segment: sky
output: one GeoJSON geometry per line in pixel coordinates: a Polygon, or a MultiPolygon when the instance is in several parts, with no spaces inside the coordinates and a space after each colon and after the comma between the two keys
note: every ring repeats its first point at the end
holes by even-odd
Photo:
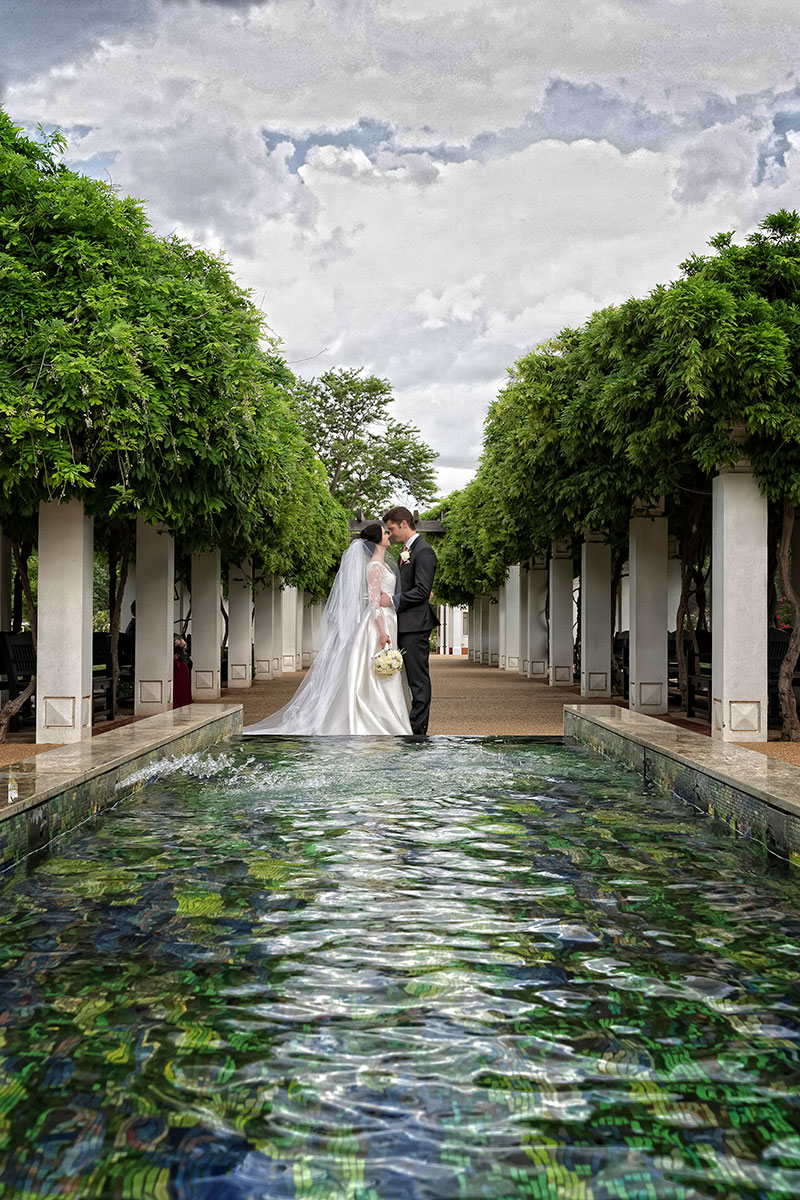
{"type": "Polygon", "coordinates": [[[800,207],[800,6],[796,0],[497,0],[302,0],[0,0],[0,103],[19,126],[60,126],[68,136],[67,164],[142,200],[157,233],[174,232],[225,256],[266,317],[294,371],[307,379],[333,367],[361,367],[392,382],[396,418],[414,423],[437,452],[441,494],[466,484],[477,467],[486,412],[515,360],[565,326],[582,324],[595,310],[679,277],[679,264],[722,229],[745,237],[769,211],[800,207]]]}

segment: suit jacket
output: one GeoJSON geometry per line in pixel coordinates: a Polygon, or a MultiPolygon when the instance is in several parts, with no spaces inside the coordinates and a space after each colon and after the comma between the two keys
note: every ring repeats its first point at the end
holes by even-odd
{"type": "Polygon", "coordinates": [[[410,560],[399,565],[400,585],[400,594],[396,597],[395,604],[398,616],[398,633],[422,632],[431,630],[440,624],[429,599],[433,584],[437,563],[437,559],[433,549],[419,534],[410,548],[410,560]]]}

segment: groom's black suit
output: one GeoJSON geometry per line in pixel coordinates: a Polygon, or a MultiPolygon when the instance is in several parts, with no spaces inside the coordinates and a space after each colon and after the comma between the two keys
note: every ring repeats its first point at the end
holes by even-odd
{"type": "Polygon", "coordinates": [[[414,734],[427,734],[431,696],[429,668],[430,633],[440,623],[429,601],[437,564],[437,559],[434,550],[419,534],[409,548],[410,560],[399,563],[400,593],[396,600],[399,648],[404,651],[404,665],[411,695],[410,725],[414,734]]]}

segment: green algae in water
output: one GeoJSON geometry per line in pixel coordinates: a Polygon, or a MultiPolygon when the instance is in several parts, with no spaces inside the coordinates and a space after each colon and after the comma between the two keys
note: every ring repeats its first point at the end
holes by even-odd
{"type": "Polygon", "coordinates": [[[780,1197],[800,1194],[800,885],[797,877],[707,819],[643,790],[639,779],[575,748],[491,739],[438,739],[422,743],[355,738],[330,742],[266,742],[189,758],[92,824],[60,840],[52,856],[0,892],[0,1177],[8,1200],[63,1196],[392,1200],[443,1198],[780,1197]]]}

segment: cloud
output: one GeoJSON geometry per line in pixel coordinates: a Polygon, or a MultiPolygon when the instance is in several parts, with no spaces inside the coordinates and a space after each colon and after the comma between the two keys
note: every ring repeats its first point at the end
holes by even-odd
{"type": "Polygon", "coordinates": [[[662,0],[576,0],[566,8],[541,0],[510,0],[496,7],[470,0],[292,0],[252,4],[229,0],[73,0],[68,11],[81,17],[80,31],[68,30],[63,0],[26,5],[17,36],[20,58],[5,100],[13,120],[69,127],[71,162],[144,200],[154,225],[225,252],[280,336],[296,371],[309,376],[336,365],[361,366],[392,381],[399,411],[441,452],[440,480],[446,491],[477,461],[485,412],[515,359],[566,325],[580,324],[596,309],[676,277],[679,263],[721,229],[750,230],[768,210],[796,206],[800,169],[800,101],[795,64],[800,56],[800,23],[795,0],[693,4],[662,0]]]}

